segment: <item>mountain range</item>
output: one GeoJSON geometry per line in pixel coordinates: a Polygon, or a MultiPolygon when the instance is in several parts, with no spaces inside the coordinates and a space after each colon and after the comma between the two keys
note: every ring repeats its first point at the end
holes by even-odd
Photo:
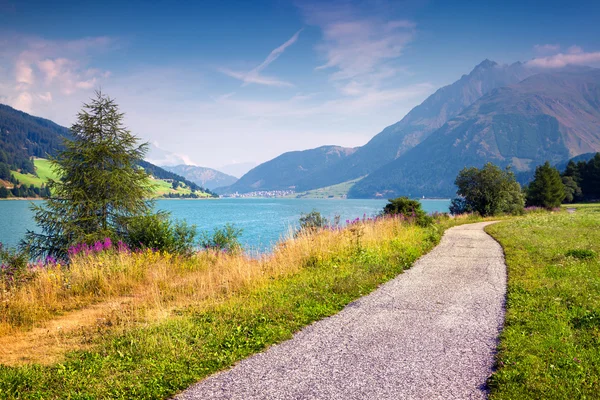
{"type": "MultiPolygon", "coordinates": [[[[251,169],[239,179],[212,169],[186,165],[167,167],[169,171],[148,163],[143,166],[168,180],[179,180],[191,187],[205,187],[221,194],[284,190],[302,192],[334,185],[349,187],[348,197],[365,198],[408,196],[449,197],[455,194],[454,179],[462,168],[492,162],[503,167],[511,167],[523,180],[530,176],[535,166],[547,161],[560,166],[572,157],[600,151],[600,69],[569,66],[561,69],[533,69],[522,63],[501,65],[486,59],[471,71],[452,84],[438,90],[396,123],[386,128],[361,147],[324,146],[314,149],[288,152],[251,169]]],[[[0,163],[24,173],[35,173],[32,157],[51,155],[61,148],[63,137],[70,137],[70,130],[48,120],[32,116],[0,104],[0,163]]]]}
{"type": "Polygon", "coordinates": [[[255,167],[247,173],[234,184],[225,188],[216,189],[216,193],[242,193],[259,191],[288,190],[297,190],[296,185],[308,176],[322,174],[332,165],[336,165],[342,160],[352,155],[357,149],[337,146],[324,146],[311,150],[287,152],[274,159],[255,167]]]}
{"type": "MultiPolygon", "coordinates": [[[[517,171],[528,171],[546,160],[557,163],[583,153],[600,151],[600,70],[582,67],[568,67],[561,70],[536,70],[522,63],[503,65],[485,59],[469,73],[450,85],[441,88],[412,110],[399,122],[386,128],[363,146],[355,149],[337,162],[309,164],[299,154],[310,154],[318,149],[287,153],[257,167],[238,182],[260,182],[261,190],[276,190],[290,188],[301,191],[327,186],[363,177],[349,190],[348,197],[391,197],[400,195],[445,197],[455,195],[454,178],[464,166],[480,166],[489,161],[502,166],[510,166],[517,171]]],[[[219,189],[221,193],[248,190],[248,186],[240,185],[219,189]]]]}
{"type": "Polygon", "coordinates": [[[455,193],[454,180],[459,171],[466,166],[481,166],[488,161],[503,167],[510,166],[517,172],[531,170],[546,161],[556,164],[579,154],[600,151],[600,69],[582,72],[557,72],[536,74],[517,84],[495,90],[484,96],[462,113],[442,126],[409,152],[378,170],[356,184],[350,191],[351,197],[393,197],[405,194],[411,196],[451,196],[455,193]]]}
{"type": "Polygon", "coordinates": [[[232,185],[237,182],[238,178],[210,168],[182,164],[175,166],[163,166],[162,168],[177,174],[203,187],[211,190],[220,187],[232,185]]]}

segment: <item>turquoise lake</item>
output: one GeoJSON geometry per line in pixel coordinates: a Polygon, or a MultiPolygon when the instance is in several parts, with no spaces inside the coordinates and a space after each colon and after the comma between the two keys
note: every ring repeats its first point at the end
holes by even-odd
{"type": "MultiPolygon", "coordinates": [[[[287,235],[296,225],[302,213],[307,213],[314,209],[331,220],[336,215],[341,215],[341,222],[359,217],[376,215],[386,205],[387,200],[310,199],[268,199],[247,198],[243,199],[195,200],[156,200],[156,208],[170,212],[173,218],[187,221],[190,224],[196,225],[199,231],[211,231],[216,227],[220,227],[229,222],[243,229],[241,241],[246,250],[267,251],[279,240],[287,235]]],[[[31,201],[0,201],[0,242],[7,246],[16,246],[23,237],[27,230],[35,230],[35,226],[29,206],[31,201]]],[[[449,200],[422,200],[423,208],[428,212],[448,212],[449,200]]]]}

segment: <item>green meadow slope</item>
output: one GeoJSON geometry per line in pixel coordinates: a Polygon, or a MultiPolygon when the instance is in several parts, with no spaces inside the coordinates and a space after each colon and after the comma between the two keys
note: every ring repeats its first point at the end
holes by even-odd
{"type": "MultiPolygon", "coordinates": [[[[29,173],[23,173],[15,171],[11,171],[15,178],[19,180],[20,184],[28,186],[32,185],[39,188],[43,185],[50,179],[57,179],[58,176],[52,168],[49,159],[37,158],[33,160],[36,175],[29,173]]],[[[154,197],[162,197],[171,195],[180,196],[190,195],[192,192],[190,187],[181,181],[180,185],[177,189],[173,189],[171,180],[161,179],[151,176],[151,183],[154,188],[154,197]]],[[[196,191],[197,196],[201,198],[207,198],[212,196],[208,193],[196,191]]]]}

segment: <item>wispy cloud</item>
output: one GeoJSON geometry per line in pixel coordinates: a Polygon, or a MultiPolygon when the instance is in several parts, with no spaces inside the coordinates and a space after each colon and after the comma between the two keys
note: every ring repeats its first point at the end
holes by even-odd
{"type": "Polygon", "coordinates": [[[108,76],[109,72],[88,67],[89,57],[93,53],[105,50],[111,45],[112,41],[109,37],[91,37],[74,40],[49,40],[37,37],[24,35],[14,35],[8,39],[0,42],[0,69],[5,101],[14,107],[27,112],[35,112],[37,106],[42,106],[52,102],[57,95],[69,96],[79,91],[91,89],[108,76]]]}
{"type": "Polygon", "coordinates": [[[560,68],[570,65],[600,66],[600,52],[586,52],[580,47],[575,45],[568,48],[568,50],[564,53],[558,53],[542,57],[535,58],[527,62],[527,65],[534,67],[545,68],[560,68]]]}
{"type": "Polygon", "coordinates": [[[293,36],[280,46],[270,52],[270,53],[262,63],[248,72],[239,72],[224,68],[220,68],[219,71],[229,76],[242,81],[244,86],[252,83],[270,86],[287,87],[292,87],[294,84],[275,78],[261,75],[261,72],[277,59],[290,46],[296,42],[302,30],[302,28],[293,35],[293,36]]]}
{"type": "Polygon", "coordinates": [[[309,1],[298,2],[307,23],[319,27],[323,35],[322,42],[315,47],[325,61],[322,65],[317,65],[316,70],[329,72],[329,78],[336,86],[340,94],[348,96],[371,96],[382,87],[389,89],[389,81],[400,72],[405,72],[405,68],[399,64],[398,60],[407,45],[414,39],[416,32],[416,23],[406,19],[390,17],[396,12],[390,12],[393,4],[388,4],[384,1],[369,3],[347,1],[327,2],[329,3],[309,1]]]}
{"type": "Polygon", "coordinates": [[[157,140],[150,142],[149,151],[145,159],[150,162],[154,164],[160,165],[173,166],[182,164],[191,165],[196,165],[187,154],[182,154],[176,153],[163,149],[157,140]]]}
{"type": "Polygon", "coordinates": [[[558,44],[537,44],[533,47],[535,54],[540,55],[544,55],[553,54],[557,53],[560,49],[560,45],[558,44]]]}

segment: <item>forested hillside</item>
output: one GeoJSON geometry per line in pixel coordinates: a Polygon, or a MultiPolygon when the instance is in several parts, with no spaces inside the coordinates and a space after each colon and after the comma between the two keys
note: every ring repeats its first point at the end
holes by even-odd
{"type": "MultiPolygon", "coordinates": [[[[4,105],[0,104],[0,186],[5,190],[0,190],[0,197],[34,197],[47,195],[43,185],[48,176],[39,176],[34,163],[34,158],[47,158],[63,148],[63,139],[71,137],[70,130],[49,120],[33,116],[4,105]]],[[[168,185],[163,184],[159,191],[161,195],[171,195],[168,197],[196,197],[187,192],[177,193],[177,182],[181,182],[192,192],[205,193],[211,196],[216,196],[214,193],[181,176],[163,169],[146,161],[142,161],[138,164],[158,180],[169,180],[168,185]],[[173,186],[171,190],[166,190],[169,185],[173,186]]]]}
{"type": "Polygon", "coordinates": [[[69,130],[49,120],[32,116],[5,105],[0,104],[0,164],[6,164],[10,170],[20,170],[26,173],[36,173],[31,157],[45,158],[49,155],[54,154],[62,145],[63,138],[71,136],[69,130]]]}

